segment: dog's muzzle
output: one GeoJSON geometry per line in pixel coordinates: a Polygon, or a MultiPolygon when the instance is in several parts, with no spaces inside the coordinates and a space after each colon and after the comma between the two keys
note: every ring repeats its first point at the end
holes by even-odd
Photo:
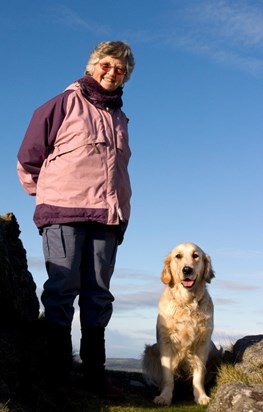
{"type": "Polygon", "coordinates": [[[193,273],[193,268],[189,266],[184,266],[182,270],[182,271],[184,275],[185,276],[183,280],[181,280],[181,284],[186,288],[191,288],[193,287],[195,283],[195,279],[192,279],[191,276],[193,273]]]}
{"type": "Polygon", "coordinates": [[[186,275],[191,275],[193,272],[193,268],[189,266],[184,266],[182,270],[183,274],[186,275]]]}

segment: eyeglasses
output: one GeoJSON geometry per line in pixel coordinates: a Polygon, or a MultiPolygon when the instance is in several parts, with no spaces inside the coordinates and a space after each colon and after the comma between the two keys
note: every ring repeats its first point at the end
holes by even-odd
{"type": "Polygon", "coordinates": [[[104,62],[100,63],[100,67],[104,72],[108,72],[112,69],[114,69],[114,73],[116,73],[118,75],[124,75],[126,73],[126,69],[123,67],[118,66],[114,66],[109,63],[102,63],[104,62]]]}

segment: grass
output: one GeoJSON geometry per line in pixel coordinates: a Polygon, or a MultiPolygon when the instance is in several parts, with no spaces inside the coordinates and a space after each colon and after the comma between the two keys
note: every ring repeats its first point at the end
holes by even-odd
{"type": "Polygon", "coordinates": [[[220,369],[217,378],[217,386],[220,386],[227,383],[234,382],[241,382],[247,384],[263,384],[263,372],[256,373],[252,374],[247,374],[238,369],[233,365],[225,364],[223,364],[220,369]]]}

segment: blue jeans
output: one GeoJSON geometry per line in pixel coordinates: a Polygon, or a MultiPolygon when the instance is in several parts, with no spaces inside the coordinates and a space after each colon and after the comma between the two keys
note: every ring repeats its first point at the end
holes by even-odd
{"type": "Polygon", "coordinates": [[[45,309],[45,319],[55,327],[71,327],[74,313],[74,300],[79,295],[80,320],[81,328],[92,327],[106,327],[112,315],[114,296],[109,292],[111,278],[114,270],[118,241],[118,227],[92,223],[75,223],[71,224],[54,224],[43,229],[43,249],[48,276],[48,280],[44,284],[44,288],[41,299],[45,309]]]}

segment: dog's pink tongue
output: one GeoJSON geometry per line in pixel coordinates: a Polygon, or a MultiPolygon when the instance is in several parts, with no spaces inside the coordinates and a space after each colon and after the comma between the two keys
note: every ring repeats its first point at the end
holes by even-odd
{"type": "Polygon", "coordinates": [[[187,288],[189,288],[193,286],[194,284],[194,280],[186,279],[182,281],[183,286],[187,288]]]}

